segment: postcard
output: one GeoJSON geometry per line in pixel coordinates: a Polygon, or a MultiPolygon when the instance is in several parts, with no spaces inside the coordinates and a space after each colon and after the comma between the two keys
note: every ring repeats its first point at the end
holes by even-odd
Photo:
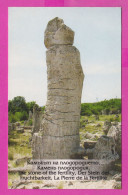
{"type": "Polygon", "coordinates": [[[1,189],[2,194],[10,194],[14,191],[19,194],[28,193],[38,194],[45,193],[67,193],[77,194],[79,189],[81,194],[86,193],[91,194],[96,193],[100,194],[107,193],[109,189],[114,194],[126,194],[127,186],[127,113],[128,104],[127,99],[128,86],[127,84],[128,68],[128,64],[127,60],[128,52],[127,24],[128,16],[127,11],[128,7],[127,3],[123,1],[86,1],[38,1],[32,0],[28,2],[11,0],[10,2],[2,2],[1,23],[1,88],[1,123],[1,142],[0,146],[1,150],[1,189]]]}

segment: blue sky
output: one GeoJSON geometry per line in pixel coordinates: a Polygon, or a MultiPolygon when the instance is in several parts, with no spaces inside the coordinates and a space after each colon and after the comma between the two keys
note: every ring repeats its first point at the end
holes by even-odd
{"type": "Polygon", "coordinates": [[[83,7],[75,8],[77,7],[65,8],[48,8],[44,7],[40,8],[19,8],[9,8],[9,100],[16,96],[24,96],[27,102],[30,101],[36,101],[41,106],[46,105],[47,93],[47,70],[45,54],[46,53],[46,49],[44,45],[44,32],[48,21],[55,17],[59,17],[63,19],[65,24],[75,31],[74,45],[79,49],[81,57],[81,63],[85,76],[82,95],[82,102],[94,102],[112,98],[121,97],[121,8],[88,8],[83,7]]]}

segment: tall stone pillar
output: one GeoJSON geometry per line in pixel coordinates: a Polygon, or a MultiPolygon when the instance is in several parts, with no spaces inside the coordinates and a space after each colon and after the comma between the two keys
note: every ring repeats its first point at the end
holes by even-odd
{"type": "Polygon", "coordinates": [[[32,134],[36,133],[34,132],[39,132],[39,130],[40,130],[43,118],[43,113],[41,109],[42,108],[40,108],[36,105],[34,105],[33,110],[33,123],[32,134]]]}
{"type": "Polygon", "coordinates": [[[81,100],[82,88],[84,76],[81,65],[80,60],[80,54],[77,48],[73,46],[74,36],[74,32],[68,27],[64,24],[63,20],[57,17],[50,21],[49,21],[45,31],[44,42],[47,49],[46,55],[47,69],[47,78],[48,86],[47,101],[43,120],[41,129],[39,133],[35,133],[33,137],[33,159],[67,159],[76,158],[75,154],[76,154],[79,149],[80,143],[79,133],[80,119],[81,100]]]}

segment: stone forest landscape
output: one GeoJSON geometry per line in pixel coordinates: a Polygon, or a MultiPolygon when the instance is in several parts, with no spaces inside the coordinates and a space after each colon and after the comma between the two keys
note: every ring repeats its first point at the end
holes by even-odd
{"type": "Polygon", "coordinates": [[[121,99],[117,98],[91,103],[81,103],[81,99],[84,76],[80,59],[80,51],[73,45],[74,39],[74,31],[69,27],[65,25],[63,20],[57,17],[48,22],[44,35],[44,43],[47,49],[46,53],[47,73],[47,83],[48,88],[46,105],[41,107],[35,101],[27,102],[24,97],[20,96],[15,97],[8,102],[8,113],[9,117],[8,128],[8,188],[11,189],[121,189],[121,99]],[[108,169],[109,173],[106,180],[90,181],[52,181],[48,180],[30,181],[21,181],[20,176],[23,172],[28,170],[29,168],[27,161],[32,159],[83,159],[83,161],[96,159],[99,160],[105,160],[106,164],[104,168],[104,171],[108,169]]]}

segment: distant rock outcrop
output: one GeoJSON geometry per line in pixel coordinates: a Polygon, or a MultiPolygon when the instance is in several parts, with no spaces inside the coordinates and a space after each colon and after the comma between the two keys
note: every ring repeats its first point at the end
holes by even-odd
{"type": "Polygon", "coordinates": [[[32,134],[39,132],[39,130],[40,130],[43,117],[43,113],[41,109],[42,108],[39,108],[36,104],[33,108],[33,123],[32,134]]]}

